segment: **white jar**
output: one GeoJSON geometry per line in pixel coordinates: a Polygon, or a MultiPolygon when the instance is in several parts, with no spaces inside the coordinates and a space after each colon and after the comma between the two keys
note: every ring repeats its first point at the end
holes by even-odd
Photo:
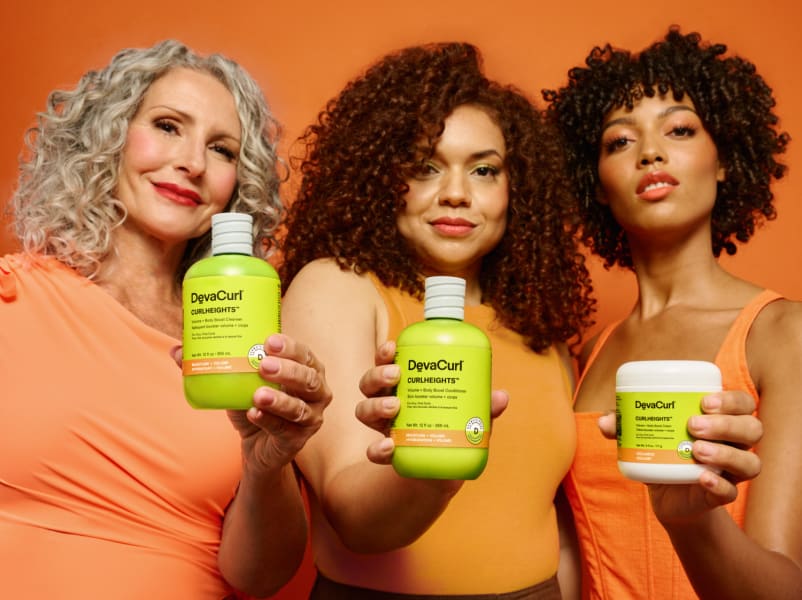
{"type": "Polygon", "coordinates": [[[702,414],[701,401],[703,396],[722,389],[720,370],[716,365],[707,361],[662,360],[658,361],[636,361],[624,363],[618,370],[616,376],[616,423],[618,446],[618,468],[627,478],[647,483],[695,483],[706,467],[693,459],[691,450],[694,439],[687,430],[687,423],[690,416],[702,414]]]}

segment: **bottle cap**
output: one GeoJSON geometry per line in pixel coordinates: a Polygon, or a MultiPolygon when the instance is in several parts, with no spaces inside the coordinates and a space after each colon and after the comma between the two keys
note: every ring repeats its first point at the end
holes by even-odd
{"type": "Polygon", "coordinates": [[[435,318],[449,318],[462,320],[464,316],[465,291],[466,283],[463,278],[448,276],[435,276],[426,278],[425,285],[424,315],[426,319],[435,318]]]}
{"type": "Polygon", "coordinates": [[[236,254],[253,255],[253,247],[252,216],[244,213],[225,212],[212,215],[212,235],[211,250],[213,255],[224,254],[236,254]]]}

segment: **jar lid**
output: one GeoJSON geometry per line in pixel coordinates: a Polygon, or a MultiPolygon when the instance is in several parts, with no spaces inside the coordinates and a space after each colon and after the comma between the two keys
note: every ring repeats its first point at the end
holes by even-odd
{"type": "Polygon", "coordinates": [[[706,361],[684,360],[655,360],[653,361],[633,361],[622,364],[618,369],[616,375],[616,388],[620,391],[624,391],[628,388],[642,389],[647,388],[658,388],[666,390],[686,390],[713,391],[721,389],[721,374],[719,369],[714,363],[706,361]]]}

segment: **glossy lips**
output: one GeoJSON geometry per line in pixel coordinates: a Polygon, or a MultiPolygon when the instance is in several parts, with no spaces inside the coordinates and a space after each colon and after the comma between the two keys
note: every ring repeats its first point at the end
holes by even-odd
{"type": "Polygon", "coordinates": [[[637,196],[643,200],[650,201],[660,200],[670,194],[674,187],[679,186],[679,181],[666,172],[662,171],[652,171],[643,176],[638,184],[636,191],[637,196]]]}

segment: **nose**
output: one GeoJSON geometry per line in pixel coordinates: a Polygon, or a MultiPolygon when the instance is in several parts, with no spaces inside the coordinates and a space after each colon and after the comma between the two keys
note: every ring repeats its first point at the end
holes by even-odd
{"type": "Polygon", "coordinates": [[[465,205],[470,205],[470,196],[465,176],[462,172],[452,172],[445,177],[438,198],[439,204],[446,204],[454,206],[465,205]]]}
{"type": "Polygon", "coordinates": [[[186,137],[184,142],[181,146],[176,157],[176,168],[185,172],[192,178],[197,177],[205,172],[206,162],[206,148],[205,144],[194,141],[186,137]]]}
{"type": "Polygon", "coordinates": [[[662,163],[666,162],[666,155],[659,143],[653,136],[646,136],[642,142],[640,152],[640,166],[648,166],[654,163],[658,162],[662,163]]]}

